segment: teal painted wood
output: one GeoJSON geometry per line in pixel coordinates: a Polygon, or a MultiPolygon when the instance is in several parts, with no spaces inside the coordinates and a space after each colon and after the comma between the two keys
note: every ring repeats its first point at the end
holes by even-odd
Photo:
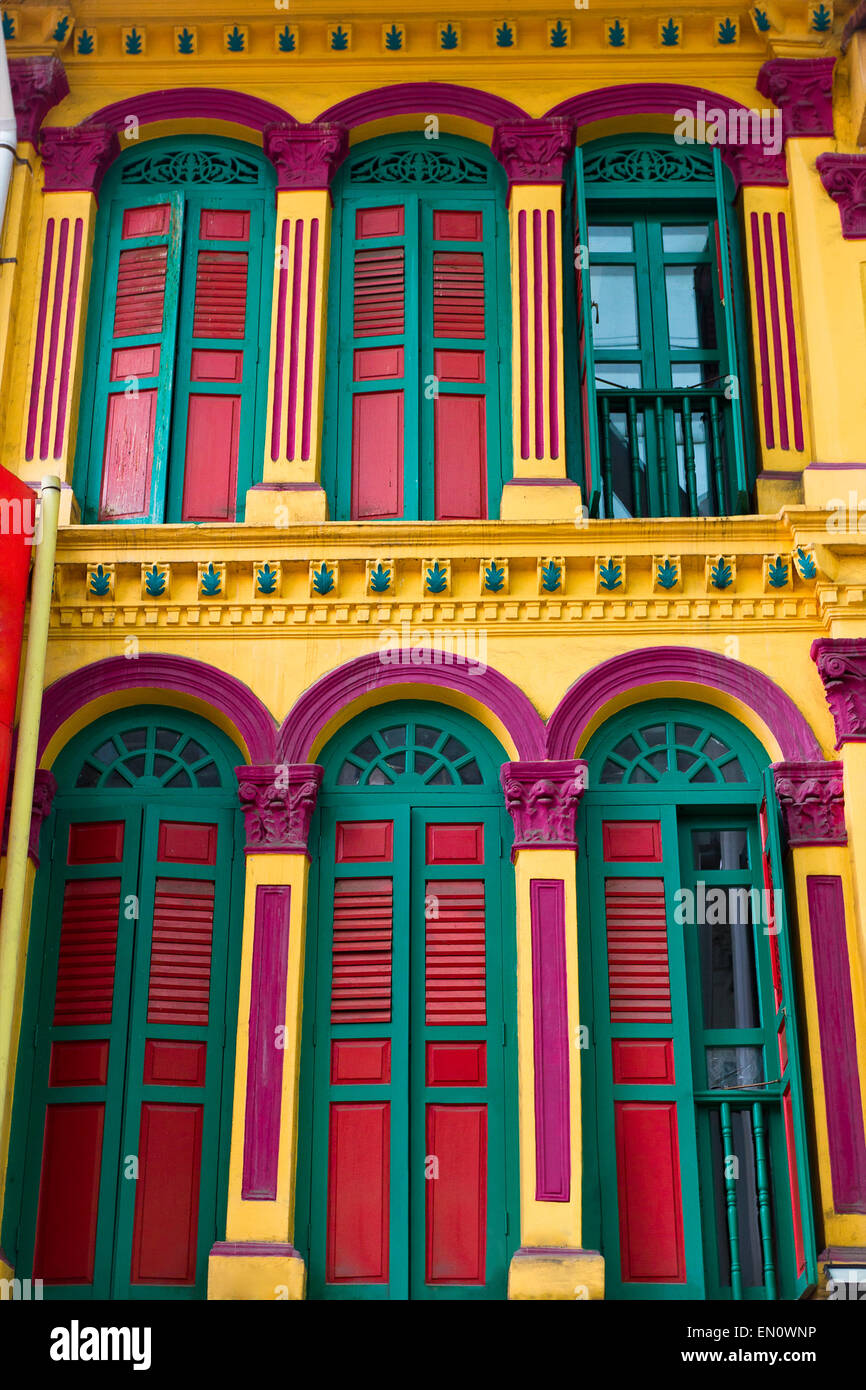
{"type": "Polygon", "coordinates": [[[32,1277],[45,1106],[49,1098],[48,1073],[52,1041],[110,1037],[108,1087],[67,1087],[49,1092],[55,1102],[106,1100],[93,1286],[44,1286],[45,1299],[203,1299],[206,1295],[208,1250],[225,1232],[243,895],[243,859],[233,851],[243,832],[233,786],[238,750],[222,732],[180,709],[148,707],[118,710],[84,729],[60,754],[53,768],[59,787],[42,839],[43,859],[36,878],[17,1070],[3,1238],[19,1278],[32,1277]],[[205,1103],[195,1285],[187,1286],[132,1286],[128,1280],[136,1181],[124,1177],[125,1157],[136,1154],[141,1100],[205,1103]],[[209,1022],[206,1028],[146,1024],[154,884],[156,878],[212,878],[216,885],[209,1022]],[[111,1028],[52,1025],[64,888],[71,879],[122,878],[111,1028]],[[210,755],[187,765],[204,767],[212,757],[222,785],[179,792],[157,786],[149,774],[129,790],[75,788],[76,778],[95,747],[103,747],[125,729],[167,726],[196,741],[210,755]],[[208,1042],[205,1088],[143,1086],[144,1041],[152,1036],[208,1042]],[[160,816],[218,824],[218,856],[216,867],[156,864],[156,835],[160,816]],[[122,864],[68,866],[64,863],[70,824],[121,820],[125,825],[122,864]]]}
{"type": "Polygon", "coordinates": [[[318,872],[311,875],[305,969],[295,1244],[308,1260],[310,1299],[504,1299],[509,1261],[519,1242],[519,1199],[516,1028],[516,954],[513,881],[507,862],[513,832],[502,809],[496,777],[505,755],[490,733],[459,713],[439,706],[402,701],[372,710],[339,731],[321,756],[326,771],[311,835],[318,872]],[[328,1104],[335,1100],[367,1100],[389,1097],[391,1105],[390,1283],[337,1285],[325,1282],[328,1152],[328,1104]],[[484,1287],[425,1284],[425,1108],[428,1102],[474,1103],[483,1095],[488,1103],[487,1281],[484,1287]],[[488,1023],[471,1028],[425,1025],[425,884],[436,879],[485,881],[488,1023]],[[388,1025],[330,1023],[333,887],[339,878],[376,878],[393,877],[392,1020],[388,1025]],[[413,776],[393,786],[339,787],[336,778],[354,748],[374,731],[404,723],[411,732],[413,723],[439,727],[468,747],[484,773],[483,785],[421,787],[413,776]],[[476,1038],[487,1041],[488,1087],[425,1087],[425,1043],[427,1037],[443,1040],[476,1038]],[[330,1085],[331,1039],[374,1036],[391,1039],[391,1083],[387,1086],[330,1085]],[[484,823],[485,864],[428,866],[423,862],[427,823],[484,823]],[[388,863],[335,864],[335,828],[338,821],[385,820],[394,822],[393,859],[388,863]]]}
{"type": "MultiPolygon", "coordinates": [[[[748,731],[723,712],[681,701],[655,701],[620,712],[602,727],[588,746],[589,788],[582,801],[579,834],[587,836],[587,853],[578,864],[582,959],[589,959],[592,985],[582,980],[581,1018],[589,1024],[591,1043],[582,1071],[596,1097],[597,1133],[585,1133],[584,1150],[587,1184],[584,1200],[587,1231],[597,1232],[606,1258],[608,1297],[680,1297],[677,1287],[622,1286],[620,1282],[612,1112],[612,1098],[665,1099],[670,1092],[660,1087],[613,1088],[609,1059],[611,1029],[607,1009],[607,966],[603,878],[600,874],[600,819],[661,819],[668,918],[672,1008],[675,1029],[679,1025],[680,1054],[674,1053],[678,1077],[684,1047],[691,1076],[681,1110],[692,1113],[692,1138],[680,1127],[681,1169],[700,1175],[700,1194],[691,1214],[698,1236],[704,1298],[731,1299],[731,1284],[720,1279],[720,1240],[729,1240],[724,1175],[720,1171],[715,1189],[711,1176],[720,1160],[711,1138],[711,1117],[719,1121],[721,1103],[752,1113],[755,1104],[762,1106],[763,1148],[769,1171],[779,1297],[798,1298],[815,1279],[815,1250],[797,1038],[797,1023],[777,809],[767,754],[748,731]],[[781,890],[776,909],[783,1003],[777,1012],[773,988],[769,938],[759,921],[752,929],[759,1012],[758,1026],[708,1029],[703,1024],[701,963],[695,926],[673,924],[671,888],[684,888],[696,894],[698,877],[710,886],[763,888],[757,812],[766,794],[774,887],[781,890]],[[639,730],[666,727],[671,734],[679,724],[711,730],[741,762],[742,782],[688,784],[686,771],[672,771],[658,784],[602,784],[599,779],[615,748],[639,730]],[[708,1086],[706,1047],[759,1047],[768,1085],[726,1091],[708,1086]],[[696,829],[740,830],[747,836],[748,866],[735,870],[695,870],[690,856],[690,833],[696,829]],[[786,1086],[791,1092],[806,1269],[797,1276],[782,1098],[786,1086]],[[777,1033],[783,1022],[787,1030],[788,1064],[780,1078],[777,1033]],[[601,1226],[592,1202],[600,1201],[601,1226]]],[[[659,864],[615,865],[608,871],[618,877],[659,876],[659,864]]],[[[757,1284],[742,1284],[741,1295],[748,1302],[775,1296],[772,1280],[766,1283],[766,1271],[757,1284]]],[[[617,1025],[617,1037],[666,1036],[669,1026],[617,1025]]],[[[759,1161],[757,1137],[751,1129],[752,1162],[759,1161]]],[[[760,1233],[761,1214],[756,1185],[755,1228],[760,1233]]],[[[718,765],[731,759],[722,752],[718,765]]]]}
{"type": "Polygon", "coordinates": [[[578,259],[575,269],[578,280],[577,331],[577,368],[583,429],[584,486],[588,494],[584,502],[592,516],[599,516],[601,493],[602,463],[599,448],[598,418],[595,403],[596,384],[592,324],[592,297],[588,249],[588,221],[582,147],[575,146],[575,231],[578,259]]]}
{"type": "Polygon", "coordinates": [[[736,239],[733,209],[729,209],[724,193],[724,169],[719,148],[714,145],[712,150],[716,187],[716,205],[719,233],[726,339],[729,355],[729,372],[737,378],[737,395],[733,398],[731,416],[734,435],[733,459],[737,490],[734,511],[741,512],[747,509],[750,490],[746,459],[747,449],[739,383],[741,378],[748,378],[748,358],[743,354],[738,368],[736,360],[737,334],[735,322],[735,295],[731,261],[727,250],[736,239]]]}
{"type": "MultiPolygon", "coordinates": [[[[250,208],[251,232],[249,243],[206,241],[207,249],[248,250],[246,337],[216,344],[244,350],[236,520],[243,521],[247,488],[261,478],[266,432],[265,411],[271,299],[270,257],[275,221],[273,168],[255,147],[209,135],[205,146],[229,166],[234,162],[243,166],[236,186],[222,170],[207,187],[207,158],[203,178],[184,176],[184,159],[196,160],[203,138],[190,136],[148,142],[150,170],[143,175],[145,182],[127,181],[126,170],[135,171],[145,159],[138,150],[128,150],[112,166],[102,184],[93,251],[84,365],[73,483],[85,523],[98,520],[108,396],[129,389],[125,380],[109,383],[112,332],[116,295],[120,226],[124,209],[172,203],[175,232],[171,240],[162,333],[122,339],[124,347],[161,342],[160,377],[138,381],[140,391],[156,384],[160,391],[149,511],[143,519],[152,522],[180,520],[186,431],[196,251],[199,238],[198,216],[202,208],[250,208]],[[158,172],[162,162],[166,178],[177,182],[162,182],[158,172]]],[[[159,244],[167,238],[155,236],[124,242],[124,247],[159,244]]],[[[216,394],[221,387],[196,382],[195,394],[216,394]]],[[[216,345],[209,340],[195,341],[198,348],[216,345]]]]}
{"type": "Polygon", "coordinates": [[[720,1107],[721,1130],[723,1142],[724,1180],[730,1258],[731,1296],[734,1301],[740,1301],[743,1295],[742,1272],[740,1261],[737,1210],[736,1177],[731,1168],[730,1159],[733,1154],[733,1143],[730,1104],[725,1100],[720,1107]]]}
{"type": "MultiPolygon", "coordinates": [[[[420,156],[432,146],[423,136],[400,135],[367,142],[337,175],[334,185],[335,211],[331,255],[323,464],[323,479],[335,519],[349,519],[352,514],[352,448],[353,402],[356,395],[402,390],[404,405],[403,519],[434,519],[434,412],[437,395],[482,395],[486,401],[487,516],[498,517],[502,485],[510,457],[510,305],[507,237],[504,232],[504,174],[485,148],[458,136],[439,136],[435,153],[471,160],[486,170],[486,180],[464,184],[454,178],[446,182],[354,181],[351,166],[366,157],[369,165],[409,149],[420,156]],[[433,247],[437,250],[481,251],[485,270],[485,338],[468,340],[473,349],[485,351],[485,382],[468,384],[436,382],[433,357],[433,247]],[[402,246],[405,254],[405,333],[354,338],[353,301],[355,251],[402,246]],[[367,383],[353,381],[354,351],[360,347],[401,346],[404,351],[403,375],[367,383]],[[483,241],[433,241],[433,209],[482,210],[484,231],[483,241]],[[357,209],[398,206],[404,208],[404,234],[355,239],[355,216],[357,209]]],[[[435,339],[435,348],[467,348],[467,339],[435,339]]]]}

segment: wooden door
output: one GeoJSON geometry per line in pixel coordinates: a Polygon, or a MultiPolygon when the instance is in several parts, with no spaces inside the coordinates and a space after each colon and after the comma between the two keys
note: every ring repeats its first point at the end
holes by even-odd
{"type": "Polygon", "coordinates": [[[376,797],[376,806],[327,807],[323,813],[321,875],[315,941],[309,953],[308,998],[315,994],[314,1021],[308,1035],[311,1145],[308,1157],[310,1297],[383,1299],[504,1298],[508,1232],[506,1205],[506,1091],[500,886],[500,810],[410,806],[405,800],[376,797]]]}

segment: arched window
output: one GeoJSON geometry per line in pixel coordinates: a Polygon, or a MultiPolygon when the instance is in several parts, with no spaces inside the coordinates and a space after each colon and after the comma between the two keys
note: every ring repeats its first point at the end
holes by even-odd
{"type": "Polygon", "coordinates": [[[747,511],[754,474],[748,459],[749,396],[741,265],[733,204],[735,185],[715,146],[675,144],[672,138],[646,135],[600,139],[577,148],[574,193],[575,262],[577,285],[577,365],[581,402],[585,483],[591,514],[612,517],[722,515],[747,511]]]}
{"type": "Polygon", "coordinates": [[[500,847],[511,837],[497,777],[505,755],[491,734],[463,713],[431,702],[399,701],[364,712],[337,733],[320,755],[324,773],[310,847],[319,872],[312,876],[307,931],[296,1240],[308,1260],[310,1298],[504,1299],[509,1259],[518,1241],[515,1056],[516,985],[511,874],[500,847]]]}
{"type": "Polygon", "coordinates": [[[510,327],[504,173],[485,146],[445,134],[432,141],[419,134],[389,137],[356,146],[334,180],[335,215],[329,296],[328,375],[330,394],[325,427],[325,482],[335,519],[456,519],[498,516],[503,461],[509,438],[510,327]]]}
{"type": "Polygon", "coordinates": [[[62,751],[53,768],[59,786],[42,837],[43,854],[34,893],[10,1158],[19,1203],[7,1203],[3,1235],[20,1277],[42,1279],[48,1298],[206,1298],[208,1254],[216,1233],[224,1231],[243,893],[234,847],[240,830],[235,767],[239,752],[223,732],[187,710],[149,706],[116,710],[83,729],[62,751]]]}
{"type": "Polygon", "coordinates": [[[585,1079],[592,1102],[585,1134],[587,1244],[598,1241],[605,1256],[607,1296],[726,1299],[795,1298],[816,1278],[794,990],[775,797],[766,752],[732,717],[704,705],[665,700],[624,709],[600,728],[587,747],[588,787],[581,805],[584,853],[579,864],[583,958],[581,1016],[589,1027],[593,1045],[585,1054],[585,1079]]]}
{"type": "Polygon", "coordinates": [[[263,453],[262,391],[265,385],[267,354],[259,349],[267,341],[275,172],[256,147],[210,136],[154,141],[125,152],[107,174],[101,190],[89,304],[87,348],[76,461],[76,485],[86,521],[227,521],[243,519],[245,496],[263,453]]]}

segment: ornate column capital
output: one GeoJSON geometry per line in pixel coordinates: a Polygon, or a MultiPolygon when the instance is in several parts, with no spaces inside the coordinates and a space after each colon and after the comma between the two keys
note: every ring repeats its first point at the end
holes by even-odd
{"type": "Polygon", "coordinates": [[[238,780],[238,794],[245,821],[246,853],[307,853],[309,828],[323,774],[323,768],[316,764],[279,764],[271,766],[242,766],[234,769],[238,780]]]}
{"type": "Polygon", "coordinates": [[[826,153],[816,158],[816,166],[825,190],[836,202],[840,210],[843,238],[848,239],[866,238],[866,154],[848,154],[826,153]]]}
{"type": "Polygon", "coordinates": [[[500,775],[506,807],[514,822],[515,834],[512,859],[517,850],[529,848],[563,848],[577,851],[575,819],[578,803],[586,785],[587,764],[580,759],[531,762],[509,762],[502,766],[500,775]]]}
{"type": "Polygon", "coordinates": [[[784,821],[788,843],[791,848],[815,845],[845,845],[847,841],[844,811],[843,770],[841,762],[781,762],[773,765],[774,782],[784,821]]]}
{"type": "Polygon", "coordinates": [[[741,145],[732,143],[721,147],[722,159],[732,172],[738,188],[744,185],[757,186],[788,186],[787,164],[784,153],[774,154],[761,144],[745,144],[741,145]]]}
{"type": "MultiPolygon", "coordinates": [[[[50,771],[37,769],[35,774],[29,834],[28,856],[38,868],[39,862],[39,841],[42,824],[50,813],[57,786],[56,780],[50,771]]],[[[8,849],[8,841],[11,801],[5,809],[2,837],[2,854],[6,856],[8,849]]]]}
{"type": "Polygon", "coordinates": [[[279,191],[298,189],[329,189],[332,177],[348,152],[348,136],[345,128],[337,124],[314,123],[306,125],[269,125],[264,129],[263,146],[265,155],[273,163],[277,173],[279,191]]]}
{"type": "Polygon", "coordinates": [[[573,126],[569,121],[554,118],[522,121],[497,125],[494,131],[491,151],[504,167],[510,184],[549,184],[562,182],[565,162],[574,149],[574,137],[573,126]]]}
{"type": "Polygon", "coordinates": [[[817,666],[834,722],[838,749],[848,742],[866,742],[866,639],[822,639],[813,642],[810,653],[817,666]]]}
{"type": "Polygon", "coordinates": [[[45,173],[44,191],[88,191],[96,195],[103,177],[109,166],[119,153],[119,143],[116,133],[108,127],[80,125],[73,127],[45,127],[41,133],[40,150],[45,173]]]}
{"type": "Polygon", "coordinates": [[[48,112],[69,94],[69,85],[62,62],[55,55],[9,58],[9,72],[19,140],[36,145],[41,124],[48,112]]]}
{"type": "Polygon", "coordinates": [[[759,72],[756,85],[759,92],[782,110],[784,137],[833,135],[832,86],[835,57],[823,57],[814,59],[786,58],[771,59],[763,64],[759,72]]]}

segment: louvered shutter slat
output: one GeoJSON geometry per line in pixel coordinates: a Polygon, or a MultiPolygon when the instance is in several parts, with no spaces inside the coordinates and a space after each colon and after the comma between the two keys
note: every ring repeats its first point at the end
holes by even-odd
{"type": "Polygon", "coordinates": [[[484,885],[482,881],[453,881],[431,880],[426,887],[427,900],[436,899],[438,916],[427,917],[425,974],[426,1021],[428,1025],[484,1025],[486,1021],[486,970],[484,885]]]}
{"type": "Polygon", "coordinates": [[[73,880],[65,886],[53,1024],[65,1026],[110,1024],[111,1020],[120,901],[120,879],[73,880]]]}
{"type": "Polygon", "coordinates": [[[671,1011],[666,912],[663,881],[659,879],[608,879],[605,883],[605,893],[611,1021],[616,1022],[671,1022],[671,1011]]]}
{"type": "Polygon", "coordinates": [[[338,880],[335,886],[332,960],[331,1023],[391,1022],[392,919],[392,885],[390,880],[367,879],[363,880],[338,880]]]}
{"type": "Polygon", "coordinates": [[[150,1023],[206,1026],[208,1021],[214,903],[214,885],[208,882],[192,880],[158,879],[155,890],[147,1016],[150,1023]]]}

